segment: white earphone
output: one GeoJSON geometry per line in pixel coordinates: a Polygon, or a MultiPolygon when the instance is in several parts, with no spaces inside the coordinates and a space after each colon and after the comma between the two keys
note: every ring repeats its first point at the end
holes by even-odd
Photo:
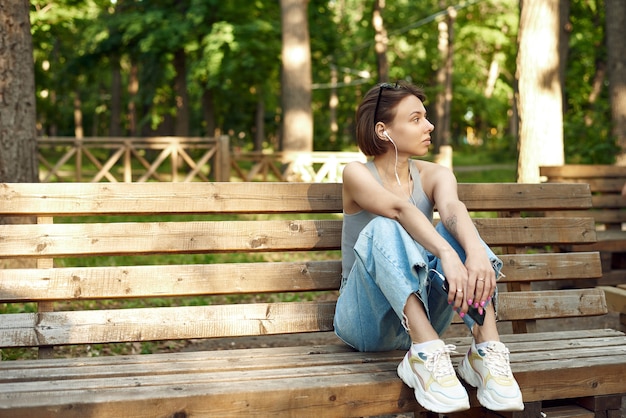
{"type": "Polygon", "coordinates": [[[395,151],[396,162],[395,163],[395,175],[398,185],[401,186],[401,182],[399,178],[397,170],[398,158],[398,151],[397,147],[395,143],[386,130],[383,130],[383,135],[387,137],[394,147],[395,151]]]}
{"type": "Polygon", "coordinates": [[[383,135],[387,137],[392,143],[392,144],[396,145],[395,144],[393,140],[387,132],[385,129],[383,132],[383,135]]]}

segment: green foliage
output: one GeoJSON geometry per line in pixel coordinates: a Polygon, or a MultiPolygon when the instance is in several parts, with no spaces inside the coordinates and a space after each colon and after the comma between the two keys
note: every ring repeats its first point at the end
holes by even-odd
{"type": "MultiPolygon", "coordinates": [[[[106,136],[110,130],[113,67],[121,68],[121,97],[123,110],[132,105],[137,109],[140,128],[146,134],[167,132],[177,114],[173,58],[177,50],[186,52],[187,87],[191,105],[191,135],[214,135],[207,123],[207,100],[212,101],[215,129],[230,135],[234,146],[252,150],[257,120],[257,107],[262,103],[266,149],[277,147],[281,114],[280,105],[281,18],[279,1],[228,2],[216,0],[156,0],[148,2],[136,0],[36,1],[31,2],[31,18],[36,68],[38,120],[41,134],[74,136],[75,99],[80,99],[85,134],[106,136]],[[137,68],[139,91],[135,97],[128,92],[131,68],[137,68]]],[[[458,148],[466,143],[469,128],[486,149],[516,150],[515,137],[509,131],[517,49],[519,0],[471,0],[456,2],[399,0],[387,3],[382,13],[388,40],[389,79],[405,79],[423,85],[432,101],[439,89],[434,76],[442,64],[438,49],[438,23],[447,16],[446,3],[455,6],[453,96],[451,112],[453,143],[458,148]],[[488,86],[489,73],[497,69],[495,81],[488,86]]],[[[315,150],[336,150],[353,149],[352,127],[355,107],[366,90],[378,81],[371,2],[308,0],[312,65],[315,150]],[[337,71],[336,135],[331,128],[331,73],[337,71]]],[[[605,63],[603,0],[571,0],[571,28],[564,115],[566,156],[570,162],[611,162],[616,149],[610,130],[607,89],[601,72],[605,63]]],[[[123,135],[130,135],[130,117],[122,112],[123,135]]]]}

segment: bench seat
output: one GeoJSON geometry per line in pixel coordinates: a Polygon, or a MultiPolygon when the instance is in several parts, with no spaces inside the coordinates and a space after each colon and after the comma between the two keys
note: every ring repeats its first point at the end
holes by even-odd
{"type": "MultiPolygon", "coordinates": [[[[210,414],[216,416],[247,414],[274,416],[312,415],[335,416],[367,416],[387,413],[391,410],[406,412],[418,409],[413,392],[398,379],[395,370],[405,352],[359,353],[342,344],[316,346],[284,347],[71,359],[0,362],[0,405],[11,402],[11,417],[56,416],[81,417],[98,415],[98,411],[105,411],[108,416],[158,416],[168,410],[167,416],[190,416],[210,414]]],[[[624,389],[622,364],[626,363],[626,336],[614,329],[505,335],[501,337],[511,351],[511,365],[527,403],[566,397],[585,397],[611,394],[624,389]]],[[[457,345],[457,353],[464,353],[469,348],[470,338],[448,338],[448,343],[457,345]]],[[[461,354],[453,355],[455,365],[461,358],[461,354]]]]}

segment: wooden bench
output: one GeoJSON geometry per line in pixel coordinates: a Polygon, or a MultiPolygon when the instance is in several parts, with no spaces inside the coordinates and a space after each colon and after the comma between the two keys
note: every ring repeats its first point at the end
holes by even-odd
{"type": "MultiPolygon", "coordinates": [[[[622,326],[626,330],[626,291],[624,287],[626,283],[626,230],[624,226],[626,222],[626,197],[621,195],[622,188],[626,183],[626,166],[604,165],[564,165],[540,167],[540,174],[546,177],[548,182],[555,183],[584,183],[589,184],[592,194],[592,207],[590,213],[596,221],[597,237],[596,243],[569,246],[567,250],[582,251],[599,251],[601,256],[603,276],[599,283],[606,292],[610,311],[619,312],[622,326]]],[[[575,211],[568,214],[572,216],[585,216],[585,213],[575,211]]]]}
{"type": "Polygon", "coordinates": [[[592,209],[587,213],[574,211],[568,215],[573,216],[593,216],[596,222],[597,236],[597,242],[574,247],[575,250],[584,250],[600,251],[603,265],[603,278],[600,283],[613,285],[626,283],[626,230],[622,227],[626,222],[626,198],[621,195],[622,188],[626,183],[626,166],[604,165],[565,165],[561,166],[550,166],[540,167],[540,174],[546,177],[548,183],[582,183],[589,184],[592,194],[592,209]]]}
{"type": "MultiPolygon", "coordinates": [[[[183,183],[103,184],[59,183],[55,184],[0,184],[0,258],[16,267],[0,269],[0,345],[3,357],[19,356],[23,359],[0,362],[0,417],[259,416],[371,416],[414,411],[415,416],[433,416],[416,405],[413,392],[395,374],[404,352],[357,353],[332,337],[333,311],[340,279],[341,184],[263,183],[183,183]],[[190,351],[178,347],[190,341],[239,341],[239,337],[254,336],[267,345],[281,335],[293,334],[294,342],[285,347],[190,351]],[[296,336],[317,335],[324,344],[299,345],[296,336]],[[131,354],[155,348],[158,354],[131,354]]],[[[584,317],[607,313],[604,293],[596,288],[535,291],[530,284],[547,280],[583,280],[602,276],[598,252],[549,252],[554,245],[594,242],[596,232],[591,218],[532,216],[535,211],[590,208],[591,196],[587,185],[545,184],[461,184],[460,195],[475,216],[475,224],[486,241],[501,254],[504,265],[498,312],[503,333],[513,323],[535,332],[501,336],[511,351],[512,368],[524,395],[526,411],[497,415],[481,408],[470,388],[472,410],[455,416],[539,417],[542,410],[550,416],[618,416],[626,388],[626,335],[613,329],[579,329],[573,325],[584,317]],[[543,326],[560,317],[567,325],[543,326]]],[[[445,342],[457,345],[456,365],[471,341],[452,332],[462,325],[454,324],[445,342]]]]}

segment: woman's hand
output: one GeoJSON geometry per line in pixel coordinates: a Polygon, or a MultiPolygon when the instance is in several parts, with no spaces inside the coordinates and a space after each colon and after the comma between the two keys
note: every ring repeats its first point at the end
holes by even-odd
{"type": "Polygon", "coordinates": [[[467,304],[478,309],[481,315],[483,312],[483,308],[494,294],[496,287],[496,281],[495,272],[484,248],[481,248],[469,254],[468,252],[465,263],[468,273],[468,277],[466,295],[467,304]]]}

